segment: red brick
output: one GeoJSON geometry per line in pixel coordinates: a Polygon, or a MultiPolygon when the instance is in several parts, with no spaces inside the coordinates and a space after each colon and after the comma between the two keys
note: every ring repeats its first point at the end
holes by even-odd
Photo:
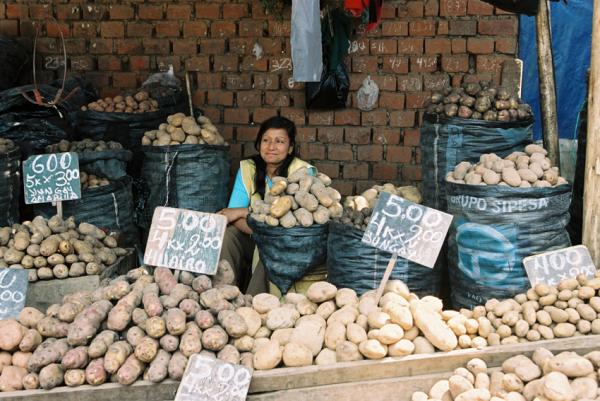
{"type": "Polygon", "coordinates": [[[478,73],[487,72],[496,74],[500,74],[501,70],[502,64],[505,60],[512,59],[508,56],[490,55],[478,55],[476,58],[476,68],[478,73]]]}
{"type": "Polygon", "coordinates": [[[425,6],[424,15],[427,16],[431,16],[435,17],[438,16],[439,12],[439,1],[437,0],[426,0],[425,2],[425,6]]]}
{"type": "Polygon", "coordinates": [[[424,3],[421,1],[416,1],[412,0],[412,1],[407,2],[407,15],[408,17],[417,18],[422,18],[424,14],[424,3]]]}
{"type": "Polygon", "coordinates": [[[282,91],[273,92],[270,91],[265,93],[265,99],[264,104],[277,107],[288,107],[290,104],[290,98],[288,94],[282,91]]]}
{"type": "Polygon", "coordinates": [[[450,78],[448,74],[442,73],[436,73],[432,74],[423,74],[423,86],[426,91],[442,91],[446,87],[450,85],[450,78]]]}
{"type": "Polygon", "coordinates": [[[152,24],[144,22],[127,22],[127,37],[134,37],[147,38],[152,36],[153,26],[152,24]]]}
{"type": "Polygon", "coordinates": [[[216,38],[227,38],[234,37],[236,33],[236,26],[235,22],[227,21],[213,21],[210,26],[211,37],[216,38]]]}
{"type": "Polygon", "coordinates": [[[423,87],[421,75],[414,74],[412,75],[399,75],[397,78],[397,83],[398,91],[404,92],[409,91],[420,91],[423,87]]]}
{"type": "Polygon", "coordinates": [[[233,106],[233,92],[227,91],[219,91],[211,90],[207,92],[207,103],[211,105],[233,106]]]}
{"type": "Polygon", "coordinates": [[[143,51],[142,40],[140,39],[120,39],[114,41],[117,54],[127,54],[125,55],[134,54],[138,54],[143,51]]]}
{"type": "Polygon", "coordinates": [[[238,55],[215,55],[213,65],[214,71],[219,71],[228,72],[237,71],[238,67],[238,55]]]}
{"type": "Polygon", "coordinates": [[[227,3],[223,5],[223,19],[230,19],[235,20],[249,16],[248,8],[248,4],[227,4],[227,3]]]}
{"type": "Polygon", "coordinates": [[[104,56],[98,56],[98,70],[115,71],[121,71],[122,67],[121,59],[119,57],[106,55],[104,56]]]}
{"type": "Polygon", "coordinates": [[[382,39],[380,40],[370,40],[370,53],[375,55],[390,54],[397,54],[397,41],[393,39],[382,39]]]}
{"type": "Polygon", "coordinates": [[[198,52],[198,45],[196,39],[178,39],[173,41],[173,54],[177,54],[181,55],[190,56],[196,55],[198,52]]]}
{"type": "Polygon", "coordinates": [[[378,72],[378,62],[377,57],[373,56],[363,57],[358,57],[356,56],[351,58],[352,66],[352,72],[378,72]]]}
{"type": "Polygon", "coordinates": [[[91,72],[86,73],[86,78],[90,83],[94,85],[94,87],[108,87],[109,85],[109,75],[103,72],[93,71],[89,71],[91,72]]]}
{"type": "Polygon", "coordinates": [[[353,109],[348,109],[344,110],[335,111],[334,116],[335,114],[335,125],[360,125],[360,111],[353,109]]]}
{"type": "Polygon", "coordinates": [[[493,15],[494,7],[490,4],[480,0],[468,0],[468,6],[467,10],[469,15],[476,15],[480,16],[489,15],[493,15]]]}
{"type": "Polygon", "coordinates": [[[345,142],[352,144],[359,144],[363,145],[365,144],[369,144],[371,140],[371,129],[367,127],[346,127],[344,130],[344,138],[345,142]]]}
{"type": "Polygon", "coordinates": [[[180,37],[180,23],[177,21],[161,21],[154,24],[156,32],[156,37],[160,38],[173,37],[180,37]]]}
{"type": "Polygon", "coordinates": [[[413,147],[391,145],[393,146],[387,146],[386,159],[387,162],[404,163],[409,163],[412,161],[413,153],[413,147]]]}
{"type": "Polygon", "coordinates": [[[208,56],[194,56],[196,57],[191,57],[185,61],[185,66],[186,70],[191,71],[197,71],[208,72],[210,69],[210,61],[208,56]]]}
{"type": "Polygon", "coordinates": [[[384,3],[382,9],[382,18],[385,19],[394,19],[396,16],[396,4],[384,3]]]}
{"type": "MultiPolygon", "coordinates": [[[[222,89],[222,73],[210,73],[200,72],[196,74],[196,80],[198,88],[211,89],[222,89]]],[[[207,66],[205,71],[209,71],[209,66],[207,66]]]]}
{"type": "Polygon", "coordinates": [[[438,37],[440,35],[448,35],[449,31],[449,21],[444,20],[439,20],[438,22],[437,33],[438,37]]]}
{"type": "Polygon", "coordinates": [[[86,40],[83,38],[68,38],[66,39],[65,40],[65,47],[68,55],[69,54],[86,54],[87,52],[86,40]]]}
{"type": "Polygon", "coordinates": [[[480,20],[478,24],[478,33],[482,35],[516,35],[518,31],[518,23],[516,18],[503,18],[505,19],[487,20],[480,20]]]}
{"type": "Polygon", "coordinates": [[[354,188],[354,180],[339,180],[339,179],[332,182],[332,187],[339,191],[341,195],[345,196],[349,196],[355,193],[354,188]]]}
{"type": "Polygon", "coordinates": [[[273,74],[267,73],[269,74],[263,73],[254,73],[253,76],[253,84],[256,89],[274,90],[279,89],[279,80],[277,76],[273,74]]]}
{"type": "Polygon", "coordinates": [[[516,54],[517,42],[517,37],[501,37],[496,39],[495,46],[495,50],[499,53],[512,54],[516,54]]]}
{"type": "Polygon", "coordinates": [[[251,74],[230,74],[225,77],[225,85],[226,89],[231,90],[248,90],[252,88],[251,74]]]}
{"type": "Polygon", "coordinates": [[[159,5],[139,4],[138,7],[138,17],[142,20],[159,20],[163,18],[163,5],[159,5]]]}
{"type": "Polygon", "coordinates": [[[246,127],[238,127],[236,131],[236,140],[239,141],[254,141],[258,133],[259,127],[260,126],[248,126],[246,127]]]}
{"type": "Polygon", "coordinates": [[[380,145],[363,145],[361,146],[357,146],[358,156],[358,160],[365,161],[381,161],[383,154],[383,147],[380,145]]]}
{"type": "Polygon", "coordinates": [[[390,113],[390,126],[395,127],[405,127],[412,128],[415,123],[415,111],[411,110],[406,110],[402,111],[394,111],[390,113]]]}
{"type": "Polygon", "coordinates": [[[334,121],[334,111],[315,111],[309,110],[309,125],[333,125],[334,121]]]}
{"type": "Polygon", "coordinates": [[[410,72],[432,72],[437,70],[438,62],[438,58],[435,56],[430,56],[426,57],[425,56],[421,57],[410,57],[410,72]]]}
{"type": "Polygon", "coordinates": [[[409,32],[410,36],[435,36],[436,30],[436,26],[435,21],[431,20],[419,20],[415,21],[411,21],[409,25],[409,32]]]}
{"type": "Polygon", "coordinates": [[[57,20],[61,21],[70,20],[77,20],[81,19],[82,12],[80,7],[75,5],[56,5],[56,14],[57,20]]]}
{"type": "Polygon", "coordinates": [[[168,40],[164,39],[144,39],[142,43],[143,43],[144,54],[153,54],[166,55],[170,53],[170,44],[168,40]]]}
{"type": "Polygon", "coordinates": [[[256,149],[254,147],[253,143],[245,143],[243,144],[242,145],[242,156],[245,157],[249,157],[257,153],[256,149]]]}
{"type": "MultiPolygon", "coordinates": [[[[268,38],[259,38],[258,41],[259,45],[262,47],[264,55],[280,55],[282,51],[282,42],[280,39],[268,38]]],[[[241,30],[241,22],[240,25],[240,36],[243,36],[241,30]]]]}
{"type": "MultiPolygon", "coordinates": [[[[37,51],[42,54],[46,53],[47,54],[56,54],[58,47],[58,40],[54,38],[39,38],[37,44],[37,51]]],[[[0,21],[0,31],[3,23],[9,21],[0,21]]],[[[11,23],[15,21],[10,21],[11,23]]]]}
{"type": "Polygon", "coordinates": [[[136,73],[130,72],[114,72],[112,78],[113,86],[120,88],[137,88],[137,82],[136,73]]]}
{"type": "MultiPolygon", "coordinates": [[[[369,176],[369,167],[368,163],[343,163],[343,177],[351,179],[367,179],[369,176]]],[[[359,150],[360,152],[360,147],[359,150]]]]}
{"type": "Polygon", "coordinates": [[[374,137],[373,139],[374,143],[384,145],[396,145],[400,143],[400,130],[396,128],[395,129],[385,128],[378,128],[374,130],[374,137]]]}
{"type": "Polygon", "coordinates": [[[398,74],[407,73],[409,69],[408,57],[392,56],[386,56],[383,60],[383,65],[382,72],[390,72],[398,74]]]}
{"type": "Polygon", "coordinates": [[[52,7],[48,4],[33,4],[29,6],[29,14],[31,19],[38,20],[44,20],[48,19],[52,17],[52,7]]]}
{"type": "Polygon", "coordinates": [[[402,166],[401,171],[403,181],[404,180],[417,181],[421,181],[422,179],[422,171],[421,166],[411,165],[404,165],[406,166],[402,166]]]}
{"type": "Polygon", "coordinates": [[[259,124],[260,124],[267,119],[278,115],[277,111],[276,109],[258,108],[253,111],[252,119],[254,123],[259,124]]]}
{"type": "Polygon", "coordinates": [[[203,114],[208,118],[215,124],[222,122],[222,118],[220,109],[215,107],[203,106],[205,107],[202,107],[203,114]]]}
{"type": "Polygon", "coordinates": [[[351,145],[342,144],[342,145],[333,144],[328,146],[328,160],[334,160],[345,161],[353,159],[353,153],[351,145]]]}
{"type": "Polygon", "coordinates": [[[448,34],[452,35],[467,36],[473,36],[477,34],[477,21],[473,20],[449,20],[449,27],[448,34]]]}
{"type": "Polygon", "coordinates": [[[391,110],[404,110],[405,95],[403,93],[393,92],[380,92],[379,97],[379,107],[384,108],[391,110]]]}
{"type": "Polygon", "coordinates": [[[301,158],[307,160],[326,160],[325,153],[326,148],[325,145],[312,143],[304,143],[299,145],[299,153],[301,158]]]}
{"type": "Polygon", "coordinates": [[[230,38],[229,41],[229,52],[241,55],[247,55],[251,54],[255,41],[255,39],[251,38],[230,38]]]}
{"type": "Polygon", "coordinates": [[[467,41],[463,38],[453,38],[452,41],[452,52],[453,54],[462,53],[466,53],[466,45],[467,41]]]}
{"type": "Polygon", "coordinates": [[[107,6],[96,4],[94,5],[90,4],[83,7],[82,6],[83,20],[99,21],[103,20],[107,18],[108,11],[107,10],[107,6]]]}
{"type": "Polygon", "coordinates": [[[281,116],[289,119],[293,122],[298,126],[303,126],[306,122],[306,116],[304,108],[281,108],[281,116]]]}
{"type": "Polygon", "coordinates": [[[209,54],[222,55],[225,53],[225,39],[212,39],[204,38],[200,40],[201,53],[205,54],[209,54]]]}
{"type": "MultiPolygon", "coordinates": [[[[74,37],[93,38],[97,36],[97,24],[88,22],[78,22],[73,25],[72,33],[74,37]]],[[[21,33],[23,36],[23,27],[21,27],[21,33]]]]}
{"type": "Polygon", "coordinates": [[[247,109],[234,108],[236,109],[225,109],[224,114],[224,122],[226,123],[241,124],[245,124],[249,123],[249,113],[247,109]]]}
{"type": "Polygon", "coordinates": [[[509,11],[501,9],[502,8],[496,7],[495,6],[495,10],[494,10],[496,15],[515,15],[515,14],[509,11]]]}
{"type": "Polygon", "coordinates": [[[361,112],[361,120],[363,125],[367,125],[382,126],[387,125],[387,112],[383,110],[374,110],[367,112],[361,112]]]}
{"type": "Polygon", "coordinates": [[[419,129],[405,129],[403,135],[403,144],[406,146],[411,146],[416,147],[420,146],[420,133],[419,129]]]}
{"type": "Polygon", "coordinates": [[[184,4],[172,4],[168,6],[166,15],[167,19],[174,20],[189,20],[191,17],[192,9],[190,5],[184,4]]]}
{"type": "Polygon", "coordinates": [[[454,55],[450,56],[444,55],[441,62],[443,71],[448,72],[468,72],[469,68],[469,55],[454,55]]]}
{"type": "Polygon", "coordinates": [[[206,23],[202,21],[193,21],[189,22],[185,22],[183,26],[183,38],[190,38],[207,37],[208,27],[206,23]]]}
{"type": "Polygon", "coordinates": [[[208,4],[203,2],[199,4],[195,4],[195,10],[196,18],[200,18],[211,19],[211,20],[220,18],[220,11],[221,5],[213,3],[208,4]]]}
{"type": "Polygon", "coordinates": [[[97,38],[90,41],[89,50],[91,54],[111,54],[113,51],[113,43],[114,43],[113,39],[101,39],[97,38]]]}
{"type": "MultiPolygon", "coordinates": [[[[396,91],[397,86],[396,85],[396,80],[394,75],[377,75],[372,77],[373,81],[378,85],[380,91],[396,91]]],[[[361,82],[361,86],[364,79],[359,82],[361,82]]]]}
{"type": "Polygon", "coordinates": [[[74,56],[70,58],[71,68],[76,71],[92,71],[96,69],[95,61],[94,58],[87,56],[74,56]]]}
{"type": "Polygon", "coordinates": [[[406,108],[411,109],[416,109],[423,108],[426,102],[429,98],[431,94],[428,92],[411,92],[406,94],[406,108]]]}
{"type": "Polygon", "coordinates": [[[134,10],[132,6],[124,5],[110,5],[109,8],[109,18],[112,20],[128,20],[133,19],[134,15],[134,10]]]}
{"type": "Polygon", "coordinates": [[[316,140],[317,130],[316,128],[308,127],[297,127],[296,143],[297,142],[315,142],[316,140]]]}
{"type": "Polygon", "coordinates": [[[150,61],[148,56],[145,56],[133,55],[129,57],[129,65],[131,70],[134,71],[139,71],[148,70],[150,65],[150,61]]]}
{"type": "Polygon", "coordinates": [[[323,127],[318,129],[318,141],[322,143],[344,143],[344,131],[342,127],[323,127]]]}
{"type": "Polygon", "coordinates": [[[233,133],[234,127],[230,126],[226,127],[220,127],[220,129],[219,131],[224,138],[226,140],[231,142],[232,140],[233,142],[233,133]]]}
{"type": "Polygon", "coordinates": [[[408,26],[408,22],[404,21],[383,21],[381,24],[382,36],[407,36],[409,31],[408,26]]]}
{"type": "Polygon", "coordinates": [[[365,38],[358,38],[360,39],[353,40],[350,42],[348,50],[348,54],[352,54],[353,56],[364,55],[369,55],[369,49],[370,51],[369,43],[369,39],[365,38]]]}
{"type": "Polygon", "coordinates": [[[385,180],[389,181],[396,180],[398,173],[398,168],[397,164],[393,163],[385,163],[381,162],[373,164],[373,178],[379,180],[385,180]]]}
{"type": "Polygon", "coordinates": [[[451,40],[447,38],[433,38],[425,40],[425,54],[438,54],[451,53],[451,40]]]}
{"type": "MultiPolygon", "coordinates": [[[[65,23],[58,22],[48,22],[46,25],[46,32],[48,37],[57,37],[55,38],[61,37],[61,32],[63,37],[70,37],[70,29],[69,24],[65,23]]],[[[14,21],[15,26],[18,24],[14,21]]]]}
{"type": "Polygon", "coordinates": [[[259,107],[262,105],[261,102],[262,97],[260,91],[239,91],[236,96],[237,98],[237,105],[239,106],[255,108],[255,107],[259,107]]]}
{"type": "Polygon", "coordinates": [[[242,71],[259,71],[264,72],[268,70],[268,59],[265,58],[257,60],[254,56],[247,56],[243,58],[242,64],[242,68],[241,66],[242,71]]]}
{"type": "Polygon", "coordinates": [[[318,162],[314,164],[318,171],[323,173],[330,177],[331,178],[338,178],[340,175],[340,163],[334,162],[328,162],[324,161],[322,162],[318,162]]]}
{"type": "Polygon", "coordinates": [[[4,4],[0,4],[0,17],[1,19],[5,19],[6,17],[6,5],[4,4]]]}
{"type": "Polygon", "coordinates": [[[465,16],[467,12],[467,0],[440,0],[440,16],[446,17],[451,16],[465,16]]]}
{"type": "Polygon", "coordinates": [[[124,38],[124,26],[123,22],[117,21],[109,21],[107,22],[101,22],[100,25],[101,36],[104,38],[124,38]]]}
{"type": "Polygon", "coordinates": [[[398,39],[398,54],[423,54],[424,42],[423,38],[406,38],[404,39],[398,39]]]}
{"type": "Polygon", "coordinates": [[[154,65],[151,64],[151,69],[156,70],[160,70],[158,71],[164,72],[168,71],[172,64],[174,71],[176,74],[183,70],[181,68],[182,61],[180,56],[158,55],[154,59],[154,65]]]}
{"type": "Polygon", "coordinates": [[[27,18],[28,16],[28,9],[26,5],[24,4],[6,4],[5,14],[7,19],[14,19],[27,18]]]}
{"type": "Polygon", "coordinates": [[[289,37],[291,32],[291,20],[284,21],[286,20],[270,20],[268,23],[268,28],[269,36],[274,37],[280,36],[289,37]]]}

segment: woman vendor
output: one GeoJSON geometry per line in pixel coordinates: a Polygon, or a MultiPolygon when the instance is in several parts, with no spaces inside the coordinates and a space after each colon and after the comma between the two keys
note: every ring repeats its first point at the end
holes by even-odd
{"type": "Polygon", "coordinates": [[[218,212],[227,217],[229,226],[226,231],[220,257],[222,262],[228,262],[235,273],[238,286],[242,289],[247,288],[246,293],[255,294],[268,291],[266,273],[263,265],[259,262],[252,272],[252,262],[255,246],[254,242],[251,237],[252,231],[247,222],[247,218],[251,202],[262,199],[271,186],[273,177],[280,176],[288,176],[300,168],[308,167],[312,175],[316,175],[316,169],[295,156],[296,151],[295,144],[296,128],[293,122],[283,117],[272,117],[262,123],[259,130],[254,144],[257,154],[241,161],[236,177],[228,207],[218,212]]]}

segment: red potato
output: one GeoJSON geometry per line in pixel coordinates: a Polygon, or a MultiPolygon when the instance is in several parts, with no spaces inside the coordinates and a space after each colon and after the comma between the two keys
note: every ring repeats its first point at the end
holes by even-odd
{"type": "Polygon", "coordinates": [[[61,385],[64,381],[64,372],[59,364],[53,363],[43,368],[39,373],[39,377],[40,385],[43,389],[48,390],[56,387],[61,385]]]}
{"type": "Polygon", "coordinates": [[[117,380],[119,384],[125,385],[129,385],[136,381],[143,373],[145,366],[143,362],[136,358],[136,356],[132,354],[127,359],[124,364],[120,367],[117,373],[117,380]]]}
{"type": "Polygon", "coordinates": [[[70,345],[84,345],[95,336],[101,324],[106,318],[112,307],[112,303],[107,300],[100,300],[85,308],[75,319],[69,326],[68,333],[68,340],[70,345]]]}
{"type": "Polygon", "coordinates": [[[13,366],[4,367],[0,376],[0,391],[4,392],[9,391],[21,390],[23,387],[23,378],[27,375],[27,371],[25,368],[13,366]]]}
{"type": "Polygon", "coordinates": [[[161,349],[151,363],[147,372],[148,380],[154,383],[158,383],[168,377],[168,369],[171,356],[169,353],[161,349]]]}
{"type": "Polygon", "coordinates": [[[169,295],[172,289],[177,285],[177,281],[174,276],[172,272],[167,268],[161,267],[157,267],[154,272],[154,278],[159,287],[161,294],[169,295]]]}
{"type": "Polygon", "coordinates": [[[80,346],[75,348],[68,351],[63,357],[61,363],[62,368],[66,370],[69,369],[79,369],[84,368],[88,363],[88,346],[80,346]]]}
{"type": "Polygon", "coordinates": [[[107,377],[107,373],[104,367],[104,358],[99,358],[91,361],[88,365],[85,370],[85,378],[87,383],[94,386],[102,384],[106,382],[107,377]]]}
{"type": "Polygon", "coordinates": [[[133,351],[133,348],[127,342],[123,341],[119,341],[112,344],[108,349],[104,357],[104,368],[107,372],[112,374],[116,373],[123,364],[128,357],[133,351]]]}
{"type": "Polygon", "coordinates": [[[142,291],[133,290],[124,297],[120,299],[115,307],[111,309],[109,313],[108,312],[107,328],[111,330],[120,331],[125,329],[131,320],[134,309],[141,303],[142,297],[142,291]]]}
{"type": "Polygon", "coordinates": [[[29,359],[27,369],[30,372],[38,373],[43,367],[53,363],[59,363],[70,348],[67,339],[59,339],[49,338],[39,345],[29,359]]]}
{"type": "Polygon", "coordinates": [[[22,325],[14,319],[6,319],[4,320],[0,320],[0,350],[11,351],[17,348],[27,331],[26,327],[22,325]]]}

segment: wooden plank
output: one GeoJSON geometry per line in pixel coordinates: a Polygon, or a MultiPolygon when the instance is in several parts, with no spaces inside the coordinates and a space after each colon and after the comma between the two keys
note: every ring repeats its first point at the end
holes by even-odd
{"type": "Polygon", "coordinates": [[[596,265],[600,267],[600,148],[598,144],[600,140],[600,0],[594,0],[591,64],[589,79],[587,140],[583,208],[583,244],[587,246],[596,265]]]}

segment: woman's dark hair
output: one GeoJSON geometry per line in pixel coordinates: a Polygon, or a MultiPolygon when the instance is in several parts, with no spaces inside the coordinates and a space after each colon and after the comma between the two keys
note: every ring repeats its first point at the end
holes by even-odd
{"type": "Polygon", "coordinates": [[[292,121],[284,117],[274,116],[264,121],[260,127],[254,144],[255,148],[259,153],[248,158],[249,159],[254,161],[256,167],[255,182],[256,191],[260,194],[261,198],[264,198],[266,183],[266,164],[260,155],[260,146],[264,133],[270,129],[284,129],[287,133],[292,151],[284,160],[282,164],[278,168],[275,173],[276,175],[287,176],[289,167],[296,154],[295,140],[296,132],[296,126],[292,121]]]}

